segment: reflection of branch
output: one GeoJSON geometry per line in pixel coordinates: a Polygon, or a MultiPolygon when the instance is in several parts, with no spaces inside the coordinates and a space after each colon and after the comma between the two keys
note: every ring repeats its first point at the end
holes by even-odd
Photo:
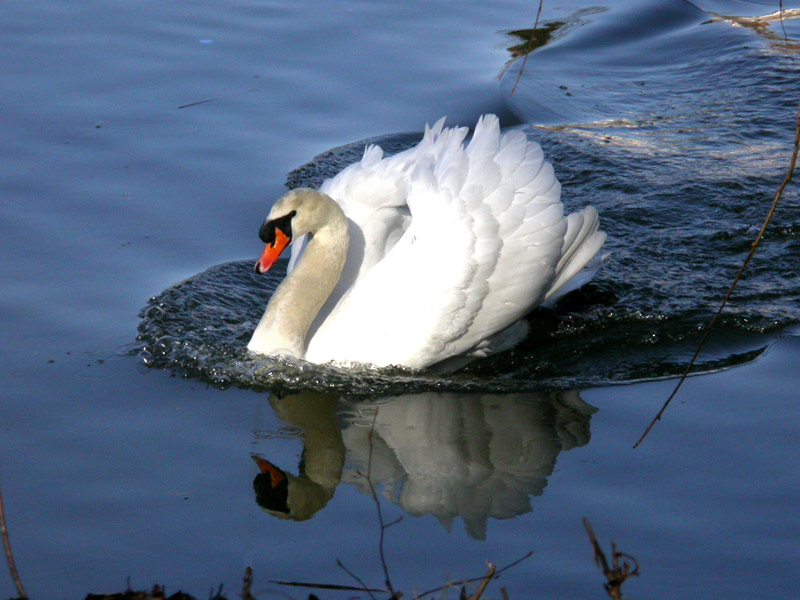
{"type": "MultiPolygon", "coordinates": [[[[268,581],[279,585],[345,591],[365,591],[372,600],[376,600],[373,593],[391,593],[390,600],[399,598],[397,592],[367,587],[361,578],[345,567],[343,563],[337,559],[337,565],[361,585],[358,587],[334,584],[273,580],[268,581]]],[[[501,574],[529,558],[533,555],[533,551],[529,551],[525,555],[503,567],[497,570],[494,564],[489,563],[489,570],[486,575],[462,580],[462,583],[482,582],[477,591],[469,600],[478,600],[491,579],[497,579],[501,574]]],[[[420,594],[415,594],[415,600],[419,600],[430,595],[452,587],[452,584],[447,584],[426,591],[420,594]]],[[[505,588],[501,587],[504,599],[507,600],[507,592],[505,588]]],[[[390,523],[387,527],[397,522],[390,523]]]]}
{"type": "Polygon", "coordinates": [[[786,33],[785,25],[784,20],[783,0],[779,0],[779,17],[782,30],[784,35],[784,39],[785,39],[788,46],[788,37],[786,33]]]}
{"type": "Polygon", "coordinates": [[[3,543],[9,568],[16,587],[18,596],[21,598],[28,598],[23,586],[16,567],[10,545],[10,541],[8,531],[6,524],[1,491],[0,492],[0,530],[2,534],[3,543]]]}
{"type": "Polygon", "coordinates": [[[381,563],[385,577],[385,583],[391,594],[392,600],[399,597],[392,585],[384,552],[385,529],[397,523],[399,519],[387,525],[384,523],[381,506],[372,481],[372,469],[373,441],[372,437],[374,432],[379,409],[380,408],[376,406],[372,424],[368,435],[369,447],[368,461],[366,478],[370,488],[372,497],[375,503],[380,527],[379,548],[379,552],[381,563]]]}
{"type": "Polygon", "coordinates": [[[362,587],[357,587],[335,584],[304,582],[273,580],[269,580],[270,583],[287,586],[302,587],[317,589],[322,589],[342,591],[365,591],[372,600],[375,600],[375,596],[371,592],[384,593],[388,591],[380,589],[368,588],[358,576],[345,567],[341,561],[337,559],[337,565],[360,584],[362,587]]]}
{"type": "Polygon", "coordinates": [[[713,318],[706,327],[702,337],[695,352],[681,377],[670,395],[657,414],[652,420],[633,448],[638,447],[653,427],[661,418],[666,409],[688,376],[696,361],[712,329],[732,295],[743,273],[753,257],[775,212],[779,201],[786,186],[792,181],[792,177],[797,161],[800,144],[800,101],[798,107],[793,151],[788,171],[776,194],[760,230],[751,246],[750,250],[735,277],[726,295],[713,318]]]}
{"type": "Polygon", "coordinates": [[[621,586],[628,577],[639,575],[639,568],[638,561],[633,557],[627,554],[617,551],[615,543],[612,540],[612,566],[609,568],[608,562],[602,549],[601,549],[588,519],[584,518],[583,521],[585,527],[594,551],[594,557],[596,564],[600,567],[607,579],[607,582],[604,587],[608,594],[615,600],[620,600],[622,597],[621,586]],[[631,571],[631,565],[625,560],[622,561],[622,565],[620,567],[619,558],[633,560],[633,568],[631,571]]]}
{"type": "Polygon", "coordinates": [[[513,96],[519,83],[534,42],[535,34],[537,28],[543,5],[543,0],[540,0],[537,13],[529,42],[528,47],[526,52],[516,80],[511,92],[510,95],[513,96]]]}
{"type": "Polygon", "coordinates": [[[360,584],[362,589],[367,592],[367,593],[372,600],[376,600],[376,599],[372,592],[380,592],[385,593],[385,590],[377,590],[368,588],[362,579],[354,573],[344,566],[341,560],[337,558],[336,560],[337,566],[338,566],[360,584]]]}

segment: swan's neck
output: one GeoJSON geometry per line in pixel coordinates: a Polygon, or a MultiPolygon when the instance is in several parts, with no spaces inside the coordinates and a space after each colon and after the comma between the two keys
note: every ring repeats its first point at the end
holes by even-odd
{"type": "Polygon", "coordinates": [[[302,359],[305,353],[307,332],[312,322],[336,285],[344,265],[349,243],[348,224],[340,208],[331,200],[334,206],[326,223],[313,232],[313,238],[308,244],[300,261],[274,293],[248,345],[249,350],[263,354],[290,354],[302,359]]]}
{"type": "Polygon", "coordinates": [[[301,474],[297,479],[308,481],[307,489],[314,487],[323,492],[324,498],[320,507],[332,497],[335,489],[340,482],[345,458],[345,449],[341,432],[335,419],[338,400],[338,395],[325,394],[311,391],[305,391],[298,394],[290,395],[280,399],[275,396],[270,397],[270,403],[280,418],[303,431],[303,456],[301,474]]]}

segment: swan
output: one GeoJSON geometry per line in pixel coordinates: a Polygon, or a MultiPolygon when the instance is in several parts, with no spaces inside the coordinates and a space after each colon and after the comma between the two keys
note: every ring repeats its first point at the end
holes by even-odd
{"type": "Polygon", "coordinates": [[[478,357],[511,347],[528,332],[522,317],[532,309],[589,279],[599,261],[594,259],[605,240],[596,210],[592,206],[566,216],[560,198],[560,185],[540,146],[519,130],[501,132],[496,115],[481,116],[468,143],[466,127],[444,128],[444,118],[426,128],[419,144],[387,159],[378,145],[367,146],[362,159],[323,183],[318,190],[299,188],[288,192],[273,205],[258,234],[267,246],[254,268],[258,274],[268,271],[285,248],[292,244],[288,274],[272,296],[246,348],[257,354],[292,356],[312,363],[365,364],[381,367],[396,365],[421,369],[458,356],[478,357]]]}

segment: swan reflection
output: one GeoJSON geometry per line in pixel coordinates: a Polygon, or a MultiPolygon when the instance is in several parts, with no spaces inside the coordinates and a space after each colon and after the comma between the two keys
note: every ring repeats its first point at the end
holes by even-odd
{"type": "Polygon", "coordinates": [[[596,409],[583,402],[577,391],[504,395],[489,394],[425,393],[357,402],[315,392],[306,392],[281,398],[272,397],[270,401],[279,418],[303,430],[303,451],[298,475],[290,474],[260,456],[253,456],[260,470],[253,483],[259,505],[276,517],[306,520],[328,503],[340,481],[356,486],[362,493],[371,494],[367,473],[378,492],[412,516],[433,515],[448,529],[457,517],[461,517],[471,538],[485,539],[488,518],[505,519],[531,511],[530,497],[542,494],[559,452],[587,444],[590,438],[589,420],[596,409]]]}
{"type": "Polygon", "coordinates": [[[341,479],[345,458],[345,448],[340,430],[336,420],[337,396],[308,391],[279,399],[272,395],[270,402],[278,417],[302,430],[304,443],[298,476],[291,474],[277,467],[259,455],[252,455],[260,471],[253,482],[257,502],[264,510],[279,518],[299,520],[306,520],[327,504],[341,479]]]}

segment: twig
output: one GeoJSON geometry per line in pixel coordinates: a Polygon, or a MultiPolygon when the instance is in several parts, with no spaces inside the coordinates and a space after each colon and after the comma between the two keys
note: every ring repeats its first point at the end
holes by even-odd
{"type": "Polygon", "coordinates": [[[17,595],[21,598],[28,598],[16,567],[11,549],[9,535],[6,523],[1,490],[0,491],[0,530],[2,533],[2,538],[8,565],[17,590],[17,595]]]}
{"type": "Polygon", "coordinates": [[[785,25],[783,17],[783,1],[779,0],[779,15],[781,26],[784,36],[784,41],[788,47],[788,37],[786,32],[785,25]]]}
{"type": "Polygon", "coordinates": [[[494,576],[496,571],[496,566],[491,563],[487,563],[488,567],[488,572],[484,577],[475,593],[471,596],[469,600],[479,600],[491,580],[494,576]]]}
{"type": "Polygon", "coordinates": [[[595,561],[598,567],[600,567],[606,577],[607,581],[604,585],[605,591],[615,600],[621,600],[622,596],[621,587],[628,577],[638,576],[639,572],[639,568],[638,561],[632,556],[617,551],[615,543],[612,541],[612,567],[609,568],[608,562],[604,553],[601,549],[588,519],[584,518],[583,522],[593,548],[595,561]],[[634,566],[631,571],[631,566],[628,562],[623,560],[621,567],[619,563],[619,558],[632,560],[634,566]]]}
{"type": "Polygon", "coordinates": [[[376,600],[372,593],[374,591],[378,591],[383,592],[383,590],[373,590],[367,587],[363,580],[354,573],[344,566],[341,560],[337,558],[336,561],[337,565],[357,582],[361,585],[361,589],[367,592],[372,600],[376,600]]]}
{"type": "Polygon", "coordinates": [[[543,0],[540,0],[533,28],[531,31],[531,35],[525,55],[516,80],[511,92],[509,96],[513,96],[519,83],[528,59],[532,49],[536,28],[537,28],[543,5],[543,0]]]}
{"type": "MultiPolygon", "coordinates": [[[[533,555],[533,551],[530,551],[518,559],[500,569],[496,570],[493,576],[494,578],[498,578],[502,573],[529,558],[533,555]]],[[[416,596],[417,599],[421,599],[424,597],[442,590],[451,587],[451,583],[446,585],[437,587],[416,596]]],[[[462,583],[470,583],[483,580],[484,576],[465,579],[462,583]]]]}
{"type": "Polygon", "coordinates": [[[181,105],[176,108],[182,109],[198,105],[215,101],[220,99],[218,97],[210,98],[181,105]]]}
{"type": "Polygon", "coordinates": [[[399,523],[403,520],[403,516],[402,515],[393,521],[386,524],[385,523],[384,529],[388,529],[390,527],[399,523]]]}
{"type": "Polygon", "coordinates": [[[245,90],[231,94],[226,96],[209,98],[180,105],[176,108],[182,109],[199,105],[212,102],[219,100],[223,98],[228,98],[252,92],[258,90],[258,88],[252,88],[245,90]]]}
{"type": "Polygon", "coordinates": [[[385,577],[385,583],[389,590],[393,599],[398,597],[398,596],[392,585],[385,556],[384,548],[385,530],[398,521],[386,525],[383,519],[381,505],[379,500],[371,477],[371,473],[373,449],[374,444],[372,439],[378,414],[379,407],[376,407],[371,427],[368,435],[369,447],[367,471],[366,478],[376,507],[380,527],[379,546],[379,554],[382,567],[385,577]]]}
{"type": "MultiPolygon", "coordinates": [[[[252,596],[251,589],[253,581],[253,574],[252,570],[249,565],[245,570],[241,595],[242,600],[254,600],[254,597],[252,596]]],[[[218,592],[218,597],[220,594],[218,592]]],[[[221,593],[221,586],[220,591],[221,593]]]]}
{"type": "Polygon", "coordinates": [[[667,407],[675,396],[688,376],[696,361],[713,327],[719,318],[732,295],[743,273],[753,257],[776,210],[779,201],[785,188],[792,180],[792,176],[797,162],[798,152],[800,145],[800,101],[798,107],[793,151],[788,171],[776,194],[761,228],[726,295],[713,318],[706,327],[702,337],[689,363],[672,392],[633,447],[637,448],[642,442],[654,426],[656,422],[660,420],[667,407]]]}
{"type": "MultiPolygon", "coordinates": [[[[363,585],[358,587],[343,585],[308,582],[301,582],[274,580],[269,580],[269,583],[286,586],[301,587],[345,591],[366,591],[373,599],[372,592],[381,593],[388,593],[388,590],[369,588],[363,585]]],[[[354,578],[361,584],[361,580],[350,571],[339,561],[336,563],[349,575],[354,578]]]]}

